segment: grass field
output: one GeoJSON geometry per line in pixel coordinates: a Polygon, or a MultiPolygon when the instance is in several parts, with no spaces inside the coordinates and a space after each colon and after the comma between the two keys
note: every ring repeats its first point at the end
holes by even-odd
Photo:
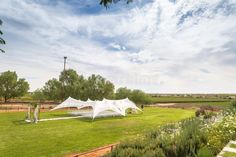
{"type": "Polygon", "coordinates": [[[186,97],[175,97],[172,96],[168,97],[155,97],[151,98],[154,100],[151,100],[157,103],[188,103],[203,102],[225,102],[230,101],[230,99],[214,98],[202,98],[186,97]]]}
{"type": "Polygon", "coordinates": [[[195,102],[191,103],[185,102],[180,104],[186,104],[186,105],[190,104],[196,106],[213,106],[214,108],[214,106],[218,107],[222,107],[222,108],[230,106],[230,102],[228,101],[224,102],[195,102]]]}
{"type": "Polygon", "coordinates": [[[230,144],[231,149],[232,148],[236,148],[236,144],[230,144]]]}
{"type": "MultiPolygon", "coordinates": [[[[0,156],[9,156],[13,157],[20,156],[28,157],[37,156],[62,156],[66,154],[81,152],[86,151],[101,146],[112,143],[114,143],[127,138],[134,138],[138,135],[166,123],[173,122],[193,116],[195,111],[191,110],[173,109],[158,108],[145,108],[143,113],[130,115],[126,117],[119,117],[95,119],[93,122],[91,119],[77,119],[54,121],[41,122],[37,124],[26,124],[23,120],[26,113],[0,113],[0,156]]],[[[66,112],[45,112],[40,114],[42,118],[64,116],[66,112]]]]}
{"type": "Polygon", "coordinates": [[[236,153],[230,152],[225,152],[223,155],[223,157],[236,157],[236,153]]]}
{"type": "Polygon", "coordinates": [[[224,102],[195,102],[195,104],[204,105],[216,106],[220,106],[225,107],[230,106],[230,101],[226,101],[224,102]]]}

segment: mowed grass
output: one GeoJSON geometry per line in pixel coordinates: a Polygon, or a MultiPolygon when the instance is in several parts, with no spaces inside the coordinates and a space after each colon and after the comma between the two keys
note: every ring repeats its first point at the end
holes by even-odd
{"type": "Polygon", "coordinates": [[[230,152],[225,152],[223,155],[223,157],[236,157],[236,153],[230,152]]]}
{"type": "Polygon", "coordinates": [[[232,148],[236,148],[236,144],[230,144],[231,149],[232,148]]]}
{"type": "MultiPolygon", "coordinates": [[[[141,135],[145,132],[166,123],[175,122],[190,117],[194,115],[194,110],[173,109],[161,108],[151,108],[147,107],[142,114],[133,114],[126,117],[116,117],[95,119],[93,122],[91,119],[76,119],[64,120],[41,122],[37,124],[26,124],[24,121],[25,113],[0,113],[0,156],[9,156],[13,157],[20,156],[28,157],[39,156],[63,156],[66,154],[82,152],[101,146],[121,141],[127,138],[134,138],[139,135],[141,135]]],[[[55,117],[64,116],[66,112],[45,112],[40,114],[42,118],[49,117],[55,117]]]]}

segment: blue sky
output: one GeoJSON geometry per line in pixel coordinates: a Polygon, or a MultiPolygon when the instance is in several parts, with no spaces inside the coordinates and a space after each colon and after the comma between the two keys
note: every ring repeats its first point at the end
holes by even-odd
{"type": "Polygon", "coordinates": [[[128,5],[123,1],[105,8],[99,5],[99,0],[2,0],[0,7],[0,17],[4,22],[2,28],[7,45],[1,47],[7,52],[0,55],[0,72],[8,70],[16,71],[20,77],[25,77],[30,84],[32,91],[43,86],[45,82],[53,77],[57,78],[63,67],[63,56],[68,56],[67,68],[73,68],[80,74],[88,76],[94,73],[104,76],[115,84],[116,88],[125,86],[134,89],[141,89],[147,92],[184,93],[227,93],[236,92],[236,0],[146,0],[137,0],[128,5]]]}

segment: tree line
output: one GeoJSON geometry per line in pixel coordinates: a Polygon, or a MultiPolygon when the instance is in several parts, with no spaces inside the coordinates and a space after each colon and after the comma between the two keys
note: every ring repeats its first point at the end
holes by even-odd
{"type": "Polygon", "coordinates": [[[86,79],[83,75],[78,75],[76,71],[72,69],[67,69],[69,70],[62,71],[59,77],[59,79],[54,78],[46,82],[44,87],[41,89],[37,90],[38,92],[42,92],[45,97],[44,98],[44,99],[51,100],[63,100],[69,97],[70,96],[76,99],[85,100],[89,99],[94,100],[101,100],[104,98],[111,98],[114,92],[114,85],[109,81],[99,75],[94,75],[94,74],[90,76],[86,79]]]}
{"type": "MultiPolygon", "coordinates": [[[[70,96],[76,99],[84,100],[85,101],[89,99],[94,100],[102,100],[103,98],[112,99],[121,99],[128,98],[136,103],[142,104],[146,104],[151,102],[151,98],[152,97],[140,90],[132,90],[125,87],[120,88],[115,91],[115,87],[112,82],[99,75],[93,74],[87,78],[82,75],[77,74],[76,70],[70,69],[61,72],[58,79],[54,78],[47,81],[43,87],[34,91],[31,95],[32,99],[37,100],[43,101],[47,100],[60,101],[64,100],[70,96]]],[[[18,79],[16,72],[7,71],[0,74],[0,95],[6,103],[9,99],[23,96],[28,93],[29,88],[29,84],[26,80],[22,78],[18,79]]]]}

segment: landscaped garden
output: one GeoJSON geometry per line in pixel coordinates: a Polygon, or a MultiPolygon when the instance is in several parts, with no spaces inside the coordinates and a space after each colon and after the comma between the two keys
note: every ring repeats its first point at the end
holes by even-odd
{"type": "MultiPolygon", "coordinates": [[[[144,157],[145,156],[172,157],[213,157],[220,153],[226,144],[231,140],[236,140],[236,102],[234,101],[230,107],[216,114],[212,112],[206,111],[201,112],[196,114],[197,117],[191,118],[177,123],[165,125],[156,130],[152,131],[141,137],[131,140],[123,142],[114,150],[110,153],[105,156],[108,157],[138,156],[144,157]]],[[[230,152],[227,152],[223,155],[226,156],[230,154],[230,152]]],[[[230,147],[234,147],[234,145],[230,145],[230,147]]]]}
{"type": "Polygon", "coordinates": [[[236,0],[195,1],[177,0],[41,0],[1,0],[0,11],[0,136],[0,157],[236,157],[236,28],[236,0]]]}
{"type": "MultiPolygon", "coordinates": [[[[29,157],[36,156],[62,156],[66,154],[76,153],[90,150],[94,148],[121,141],[125,139],[135,139],[140,136],[151,130],[154,130],[162,125],[179,121],[194,116],[194,110],[172,109],[159,108],[145,107],[143,113],[129,115],[126,117],[118,117],[102,118],[93,120],[89,119],[77,119],[41,122],[37,124],[29,124],[24,121],[26,113],[24,112],[0,113],[0,156],[12,156],[10,157],[19,156],[29,157]]],[[[57,111],[53,112],[40,112],[40,118],[47,118],[67,116],[67,112],[63,111],[57,111]]]]}
{"type": "Polygon", "coordinates": [[[9,85],[7,81],[2,81],[0,97],[4,98],[5,103],[0,108],[4,112],[11,112],[9,113],[0,113],[0,156],[61,156],[88,151],[95,148],[114,143],[122,142],[110,153],[105,156],[118,157],[140,156],[175,157],[211,157],[219,153],[228,142],[236,138],[235,109],[235,102],[230,105],[231,95],[191,95],[186,97],[185,95],[177,95],[161,96],[156,97],[139,90],[132,90],[125,87],[118,88],[115,93],[114,86],[111,82],[100,76],[93,75],[87,78],[80,76],[73,69],[69,69],[62,72],[58,79],[52,79],[45,83],[44,87],[31,93],[28,92],[28,83],[21,79],[17,80],[17,76],[15,72],[6,71],[0,75],[1,80],[11,80],[9,85]],[[137,114],[129,114],[125,117],[109,117],[92,120],[92,118],[77,118],[64,120],[55,120],[55,118],[71,116],[67,113],[69,110],[56,111],[50,112],[49,110],[57,104],[70,96],[77,99],[75,103],[80,100],[92,102],[92,100],[107,100],[106,104],[100,104],[96,106],[110,104],[107,102],[117,102],[127,97],[136,104],[145,109],[137,114]],[[37,121],[40,105],[43,112],[40,113],[40,119],[44,119],[53,118],[55,121],[37,121]],[[31,107],[34,111],[34,120],[30,119],[28,114],[31,107]],[[165,108],[168,103],[172,105],[171,108],[165,108]],[[161,104],[163,108],[155,107],[161,104]],[[23,81],[26,86],[21,86],[23,81]],[[28,97],[26,102],[24,97],[28,97]],[[25,112],[15,112],[20,110],[25,112]],[[36,124],[26,122],[35,122],[36,124]]]}

